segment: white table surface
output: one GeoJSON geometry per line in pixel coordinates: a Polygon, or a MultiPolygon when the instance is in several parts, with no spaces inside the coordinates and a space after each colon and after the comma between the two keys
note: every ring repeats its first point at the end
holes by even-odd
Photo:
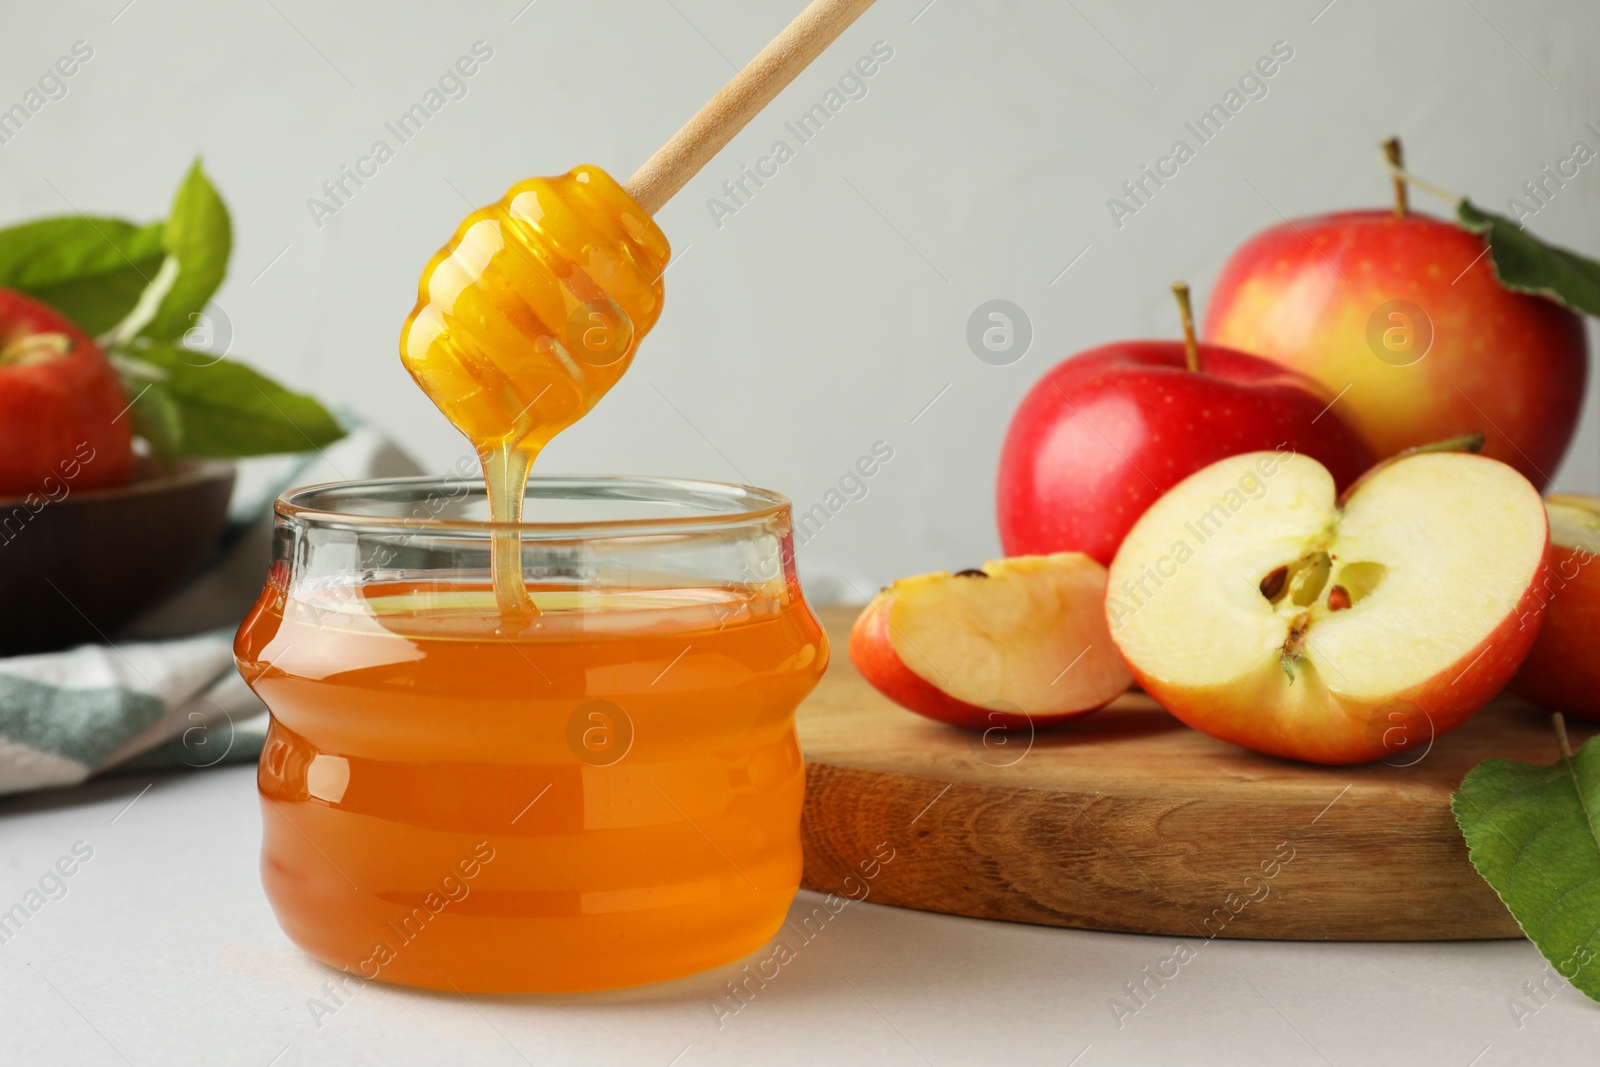
{"type": "MultiPolygon", "coordinates": [[[[705,1064],[1228,1064],[1437,1065],[1443,1067],[1600,1062],[1600,1006],[1556,982],[1540,1009],[1522,985],[1546,977],[1543,960],[1527,942],[1392,944],[1189,942],[1198,952],[1141,1010],[1117,1023],[1107,1003],[1132,976],[1173,952],[1174,939],[1032,927],[851,903],[739,1013],[718,1023],[712,1005],[737,967],[633,991],[601,995],[469,998],[372,985],[359,988],[318,1023],[309,1005],[335,973],[304,956],[280,933],[258,883],[259,816],[251,767],[234,767],[166,776],[110,778],[78,790],[0,800],[0,911],[17,902],[76,841],[93,848],[93,857],[0,948],[0,1064],[214,1064],[285,1067],[304,1064],[615,1064],[686,1067],[705,1064]],[[1531,1011],[1519,1019],[1510,1006],[1517,997],[1531,1011]]],[[[816,895],[802,893],[796,907],[815,907],[816,895]]]]}

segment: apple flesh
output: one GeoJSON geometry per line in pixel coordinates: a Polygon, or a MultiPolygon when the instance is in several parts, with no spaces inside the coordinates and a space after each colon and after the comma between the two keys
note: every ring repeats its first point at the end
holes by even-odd
{"type": "Polygon", "coordinates": [[[1483,239],[1453,224],[1414,213],[1398,218],[1393,211],[1356,211],[1300,220],[1266,229],[1241,246],[1224,267],[1211,293],[1202,333],[1206,340],[1243,349],[1310,376],[1334,394],[1345,391],[1336,408],[1381,457],[1475,430],[1486,434],[1485,455],[1507,462],[1540,488],[1548,484],[1573,438],[1580,413],[1589,359],[1582,318],[1551,300],[1506,289],[1495,277],[1483,239]]]}
{"type": "Polygon", "coordinates": [[[865,679],[887,697],[906,708],[942,722],[970,728],[1055,724],[1099,709],[1126,690],[1131,679],[1108,634],[1103,609],[1106,569],[1079,552],[993,560],[977,571],[941,572],[901,579],[875,597],[855,622],[849,640],[850,658],[865,679]]]}
{"type": "Polygon", "coordinates": [[[1540,592],[1546,608],[1536,641],[1510,687],[1515,693],[1541,706],[1590,719],[1600,719],[1600,655],[1595,654],[1600,635],[1600,569],[1592,565],[1600,551],[1600,497],[1555,494],[1546,500],[1552,540],[1550,568],[1540,592]]]}
{"type": "Polygon", "coordinates": [[[1255,453],[1222,460],[1186,479],[1150,508],[1131,531],[1111,568],[1106,609],[1112,635],[1138,683],[1173,715],[1204,733],[1268,754],[1325,764],[1359,763],[1395,754],[1458,727],[1511,679],[1534,641],[1543,605],[1539,595],[1550,540],[1544,505],[1530,483],[1505,463],[1464,452],[1410,454],[1387,462],[1360,480],[1342,503],[1328,470],[1310,458],[1284,453],[1255,453]]]}
{"type": "Polygon", "coordinates": [[[1334,395],[1301,375],[1245,353],[1212,345],[1197,346],[1198,371],[1189,371],[1182,343],[1149,341],[1112,344],[1078,354],[1056,366],[1033,387],[1015,413],[1004,445],[997,483],[998,522],[1003,549],[1010,555],[1079,550],[1108,565],[1134,521],[1167,489],[1211,462],[1239,453],[1284,447],[1315,457],[1329,467],[1341,489],[1371,465],[1374,455],[1328,406],[1334,395]]]}

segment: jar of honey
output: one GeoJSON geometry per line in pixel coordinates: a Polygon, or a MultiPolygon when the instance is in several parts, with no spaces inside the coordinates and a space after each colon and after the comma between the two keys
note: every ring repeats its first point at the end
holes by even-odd
{"type": "Polygon", "coordinates": [[[273,719],[257,774],[264,821],[262,876],[271,905],[288,936],[316,958],[361,978],[471,993],[597,990],[674,978],[734,960],[762,946],[781,925],[801,877],[800,821],[804,778],[793,713],[827,667],[828,643],[795,578],[789,502],[756,488],[673,479],[533,477],[524,495],[531,523],[490,522],[483,482],[440,478],[344,483],[292,491],[277,502],[274,560],[267,585],[236,638],[237,665],[273,719]],[[490,561],[509,539],[518,546],[523,583],[538,612],[506,614],[497,607],[490,561]]]}

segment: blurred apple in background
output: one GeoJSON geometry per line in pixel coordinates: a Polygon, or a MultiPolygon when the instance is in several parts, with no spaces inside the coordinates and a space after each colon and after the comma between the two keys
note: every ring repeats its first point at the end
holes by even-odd
{"type": "Polygon", "coordinates": [[[1507,462],[1540,488],[1548,485],[1574,436],[1581,410],[1589,359],[1581,316],[1548,298],[1511,291],[1496,279],[1484,239],[1451,222],[1410,213],[1398,182],[1396,209],[1336,213],[1277,225],[1246,241],[1225,265],[1211,294],[1202,335],[1208,342],[1243,349],[1309,375],[1340,399],[1336,408],[1382,457],[1475,430],[1485,433],[1485,455],[1507,462]]]}
{"type": "Polygon", "coordinates": [[[1312,456],[1329,468],[1341,490],[1372,464],[1372,451],[1328,406],[1335,397],[1313,381],[1279,365],[1230,348],[1193,342],[1187,287],[1176,285],[1188,340],[1119,342],[1082,352],[1055,366],[1029,391],[1013,417],[1002,452],[997,485],[1000,538],[1008,556],[1079,550],[1108,565],[1129,529],[1162,493],[1194,472],[1228,456],[1259,450],[1290,451],[1312,456]]]}
{"type": "Polygon", "coordinates": [[[56,311],[22,294],[0,287],[0,497],[59,493],[58,481],[78,490],[124,484],[133,476],[132,419],[126,413],[128,399],[113,366],[92,339],[56,311]]]}

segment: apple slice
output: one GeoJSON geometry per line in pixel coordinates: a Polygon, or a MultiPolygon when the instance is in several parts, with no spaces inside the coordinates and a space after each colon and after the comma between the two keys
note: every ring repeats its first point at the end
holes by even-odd
{"type": "Polygon", "coordinates": [[[876,596],[853,625],[849,643],[850,658],[867,681],[896,703],[934,719],[964,727],[1049,725],[1095,711],[1129,688],[1130,677],[1108,634],[1103,609],[1107,571],[1081,552],[991,560],[980,570],[935,573],[901,579],[876,596]]]}
{"type": "Polygon", "coordinates": [[[1112,635],[1141,686],[1170,712],[1196,729],[1260,752],[1326,764],[1356,763],[1390,755],[1459,726],[1514,675],[1533,642],[1543,605],[1538,587],[1545,570],[1550,536],[1543,503],[1529,481],[1500,461],[1459,452],[1418,453],[1390,459],[1361,479],[1341,503],[1327,468],[1303,455],[1262,452],[1223,459],[1182,481],[1140,518],[1113,561],[1106,609],[1112,635]]]}
{"type": "Polygon", "coordinates": [[[1600,568],[1591,566],[1600,552],[1600,497],[1554,494],[1546,500],[1552,543],[1550,568],[1541,591],[1546,608],[1536,641],[1511,685],[1512,691],[1541,706],[1592,719],[1600,719],[1600,658],[1595,655],[1596,638],[1600,635],[1600,568]]]}

